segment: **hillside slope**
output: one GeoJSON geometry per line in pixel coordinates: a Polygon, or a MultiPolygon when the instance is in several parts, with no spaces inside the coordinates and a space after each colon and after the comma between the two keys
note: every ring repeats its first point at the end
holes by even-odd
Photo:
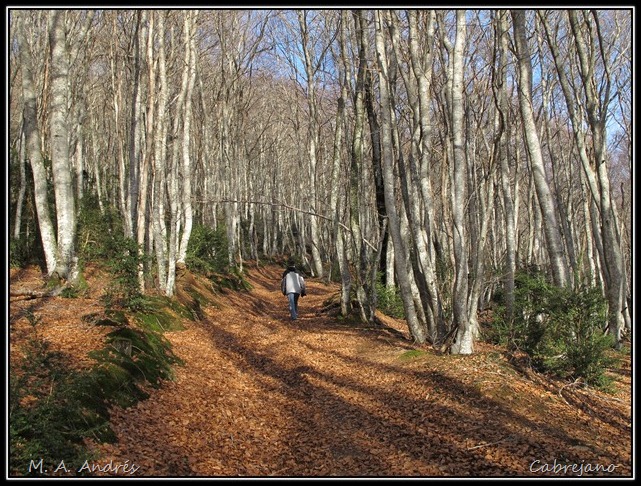
{"type": "MultiPolygon", "coordinates": [[[[204,309],[205,319],[185,322],[186,330],[166,333],[184,366],[176,368],[176,378],[130,409],[113,409],[112,424],[119,440],[114,444],[94,444],[100,464],[136,464],[135,476],[262,477],[360,477],[593,476],[629,477],[632,473],[631,377],[629,360],[616,374],[618,393],[611,395],[518,372],[507,362],[500,349],[479,343],[477,354],[467,357],[440,355],[413,346],[402,323],[384,317],[387,327],[364,327],[332,317],[323,309],[328,298],[338,292],[338,287],[308,278],[308,295],[300,300],[300,320],[293,322],[288,319],[287,301],[278,288],[281,270],[278,266],[248,267],[252,291],[217,294],[216,304],[204,309]]],[[[100,338],[99,331],[79,321],[81,316],[99,305],[91,299],[63,299],[58,297],[37,302],[18,300],[10,302],[12,355],[18,353],[21,336],[26,333],[25,307],[30,306],[42,317],[44,336],[81,362],[86,351],[100,338]]],[[[11,286],[28,285],[27,273],[11,272],[11,286]]]]}

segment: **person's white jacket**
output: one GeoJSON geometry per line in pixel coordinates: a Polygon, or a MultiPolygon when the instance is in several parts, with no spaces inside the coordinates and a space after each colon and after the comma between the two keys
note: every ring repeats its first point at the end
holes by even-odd
{"type": "Polygon", "coordinates": [[[303,277],[296,271],[292,270],[287,273],[283,278],[281,284],[281,289],[283,294],[286,295],[290,293],[295,293],[305,295],[305,282],[303,277]]]}

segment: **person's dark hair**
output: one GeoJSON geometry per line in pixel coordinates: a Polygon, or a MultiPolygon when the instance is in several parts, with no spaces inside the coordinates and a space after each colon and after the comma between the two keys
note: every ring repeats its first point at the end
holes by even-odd
{"type": "Polygon", "coordinates": [[[283,278],[290,272],[298,272],[294,261],[291,257],[287,262],[287,266],[284,272],[283,273],[283,278]]]}

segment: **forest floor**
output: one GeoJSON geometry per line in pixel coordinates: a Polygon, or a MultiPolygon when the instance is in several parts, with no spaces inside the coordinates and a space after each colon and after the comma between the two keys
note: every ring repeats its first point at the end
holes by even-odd
{"type": "MultiPolygon", "coordinates": [[[[204,320],[184,322],[185,330],[165,333],[184,364],[175,369],[176,377],[130,408],[113,408],[110,420],[118,442],[92,445],[104,463],[136,465],[139,477],[273,477],[296,478],[323,477],[551,477],[590,476],[633,477],[632,393],[631,360],[626,358],[618,369],[611,370],[616,392],[606,393],[574,383],[556,381],[511,364],[503,349],[480,342],[472,356],[443,355],[411,343],[404,322],[381,316],[382,326],[364,326],[343,320],[328,309],[327,302],[338,295],[339,286],[307,278],[308,295],[300,299],[300,319],[290,321],[286,299],[280,292],[280,266],[247,264],[250,292],[229,291],[214,296],[217,303],[204,309],[204,320]]],[[[82,315],[102,309],[98,298],[104,278],[87,270],[91,294],[78,298],[12,299],[9,305],[11,358],[18,354],[21,341],[30,333],[25,311],[39,315],[41,335],[82,367],[91,362],[85,353],[99,346],[105,331],[82,321],[82,315]]],[[[10,288],[35,288],[43,279],[35,269],[11,270],[10,288]]],[[[192,285],[196,278],[184,275],[178,285],[192,285]]]]}

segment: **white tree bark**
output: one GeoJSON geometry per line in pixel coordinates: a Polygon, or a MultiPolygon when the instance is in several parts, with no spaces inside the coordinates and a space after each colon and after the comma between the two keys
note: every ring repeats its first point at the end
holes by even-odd
{"type": "Polygon", "coordinates": [[[26,12],[13,12],[16,23],[16,31],[20,48],[20,59],[23,71],[22,76],[22,92],[24,101],[23,116],[23,128],[25,136],[26,152],[29,159],[32,171],[34,184],[34,198],[48,275],[52,275],[56,268],[57,243],[54,229],[50,215],[50,210],[47,195],[47,176],[42,155],[41,136],[38,126],[37,113],[37,102],[34,79],[33,65],[26,37],[26,28],[23,16],[26,12]]]}
{"type": "Polygon", "coordinates": [[[525,28],[525,10],[511,10],[518,61],[518,73],[519,101],[523,124],[523,128],[535,186],[538,202],[541,209],[543,226],[546,238],[545,243],[549,258],[554,282],[558,287],[564,287],[570,284],[569,272],[564,253],[553,197],[548,184],[541,150],[541,146],[535,121],[532,99],[532,69],[529,48],[525,28]]]}
{"type": "Polygon", "coordinates": [[[51,116],[50,120],[52,161],[57,221],[57,252],[55,273],[61,278],[68,279],[73,277],[77,266],[77,261],[75,252],[76,232],[76,213],[71,161],[69,155],[69,146],[70,138],[68,112],[69,96],[69,60],[66,44],[67,38],[65,17],[67,13],[63,10],[54,10],[51,14],[49,25],[50,30],[49,35],[51,47],[51,67],[52,71],[51,88],[51,116]]]}
{"type": "MultiPolygon", "coordinates": [[[[406,11],[409,24],[409,75],[400,69],[408,95],[408,103],[412,110],[412,151],[409,157],[407,173],[399,171],[408,189],[404,194],[408,217],[416,254],[416,280],[421,289],[420,294],[430,341],[438,345],[446,333],[442,304],[436,278],[433,243],[433,200],[429,169],[429,156],[432,130],[429,113],[434,34],[436,19],[434,10],[427,13],[427,23],[426,32],[419,30],[417,10],[406,11]],[[423,43],[418,41],[424,37],[423,43]]],[[[400,47],[401,42],[396,23],[392,22],[393,45],[397,64],[404,58],[400,47]]]]}
{"type": "MultiPolygon", "coordinates": [[[[306,77],[307,97],[307,102],[309,110],[308,131],[308,138],[309,176],[311,183],[309,186],[309,198],[311,202],[313,211],[318,211],[316,190],[317,168],[317,147],[319,143],[319,138],[316,90],[316,73],[320,65],[317,61],[315,66],[310,50],[307,13],[303,10],[298,10],[298,16],[306,77]]],[[[313,217],[309,220],[311,232],[311,246],[313,270],[316,277],[322,278],[323,274],[323,270],[322,261],[319,249],[319,237],[318,218],[313,217]]]]}
{"type": "Polygon", "coordinates": [[[452,354],[471,354],[474,350],[474,330],[469,316],[467,303],[468,293],[468,241],[465,220],[467,187],[464,129],[464,109],[463,105],[464,87],[464,54],[466,38],[466,22],[464,10],[456,10],[456,37],[452,53],[450,99],[453,164],[452,193],[453,240],[455,264],[455,275],[454,288],[452,300],[454,325],[457,329],[456,338],[451,347],[452,354]]]}
{"type": "MultiPolygon", "coordinates": [[[[598,82],[594,79],[596,75],[594,68],[596,61],[594,57],[597,51],[588,47],[576,11],[567,11],[574,39],[574,44],[579,62],[578,68],[580,73],[583,95],[571,86],[564,63],[556,43],[551,27],[544,16],[540,16],[545,30],[572,123],[575,140],[592,198],[598,209],[600,225],[597,240],[602,239],[601,250],[608,307],[609,330],[615,339],[616,346],[620,347],[622,330],[627,310],[621,241],[617,228],[616,206],[612,202],[609,177],[606,160],[606,124],[608,111],[607,107],[611,95],[608,67],[609,60],[603,59],[606,79],[605,88],[600,95],[596,89],[598,82]],[[592,158],[588,153],[587,140],[591,140],[592,146],[590,151],[592,158]],[[584,131],[587,124],[592,133],[588,136],[584,131]]],[[[595,33],[589,43],[597,43],[603,50],[603,39],[595,33]]]]}
{"type": "Polygon", "coordinates": [[[342,182],[346,175],[342,165],[343,127],[345,123],[345,108],[348,97],[347,61],[346,46],[348,16],[347,12],[341,11],[340,50],[339,79],[341,95],[338,102],[335,127],[332,173],[332,185],[330,195],[330,208],[333,212],[334,222],[332,226],[332,232],[341,281],[341,315],[346,316],[351,312],[351,301],[350,297],[351,279],[345,247],[345,237],[342,227],[338,224],[344,211],[344,191],[342,182]]]}
{"type": "MultiPolygon", "coordinates": [[[[141,131],[141,136],[145,136],[142,144],[139,162],[139,187],[137,201],[137,213],[132,216],[136,219],[136,240],[138,248],[138,254],[141,260],[138,264],[138,280],[140,291],[144,293],[145,285],[145,265],[142,257],[147,250],[145,243],[151,241],[153,236],[148,225],[148,198],[153,142],[155,87],[153,53],[152,43],[154,34],[153,13],[142,10],[142,24],[139,35],[139,43],[145,46],[148,81],[146,94],[147,104],[145,123],[145,131],[141,131]]],[[[143,77],[141,72],[141,82],[143,77]]]]}
{"type": "Polygon", "coordinates": [[[506,320],[509,324],[513,319],[516,261],[516,230],[515,205],[512,194],[511,177],[508,157],[507,142],[508,136],[506,132],[508,123],[508,113],[507,73],[506,69],[508,52],[508,35],[507,12],[501,10],[497,12],[496,26],[498,41],[498,62],[496,80],[495,102],[497,107],[497,132],[499,148],[500,176],[500,183],[502,191],[504,207],[505,233],[505,243],[506,247],[504,285],[506,313],[506,320]]]}
{"type": "Polygon", "coordinates": [[[22,214],[27,186],[27,181],[25,164],[27,159],[26,146],[26,140],[24,128],[24,121],[22,125],[19,144],[18,155],[18,159],[20,178],[20,187],[16,203],[13,233],[13,238],[17,241],[21,239],[22,214]]]}
{"type": "Polygon", "coordinates": [[[195,33],[193,32],[198,14],[198,10],[191,10],[185,16],[185,47],[188,53],[187,69],[189,74],[186,97],[183,131],[182,154],[182,180],[183,184],[182,193],[182,205],[184,212],[184,226],[177,261],[180,263],[185,263],[188,245],[193,224],[192,193],[191,181],[192,175],[191,156],[191,134],[192,104],[191,100],[196,76],[196,56],[195,33]]]}
{"type": "Polygon", "coordinates": [[[141,63],[143,55],[144,29],[143,15],[147,15],[143,10],[135,11],[136,21],[136,27],[133,34],[133,57],[134,61],[132,78],[131,113],[128,144],[129,164],[128,190],[126,200],[129,213],[127,217],[130,221],[125,228],[131,227],[131,231],[127,236],[137,240],[138,233],[137,229],[142,166],[142,140],[143,130],[142,113],[143,109],[142,104],[142,85],[143,77],[141,63]]]}
{"type": "MultiPolygon", "coordinates": [[[[166,112],[168,93],[164,35],[158,35],[157,60],[159,85],[157,109],[154,126],[154,144],[152,212],[152,220],[154,235],[154,245],[156,254],[159,288],[166,293],[168,281],[167,276],[167,253],[168,249],[167,240],[167,230],[165,221],[166,213],[165,204],[167,196],[166,186],[167,126],[166,112]]],[[[165,33],[165,12],[153,12],[152,15],[158,19],[158,32],[165,33]]]]}
{"type": "Polygon", "coordinates": [[[413,299],[413,293],[406,263],[407,250],[401,234],[401,223],[396,204],[393,152],[391,113],[388,70],[388,62],[385,43],[383,13],[377,9],[374,13],[375,19],[375,36],[377,61],[379,74],[381,107],[381,152],[385,202],[388,219],[389,230],[392,237],[395,254],[396,272],[404,306],[406,318],[412,338],[418,343],[425,343],[427,338],[425,328],[419,323],[413,299]]]}
{"type": "MultiPolygon", "coordinates": [[[[181,163],[180,152],[182,145],[178,142],[184,137],[183,124],[184,109],[189,83],[189,69],[183,69],[181,83],[173,113],[172,141],[173,139],[172,154],[170,160],[170,165],[167,172],[167,181],[170,212],[170,221],[168,251],[168,261],[166,295],[172,296],[175,290],[176,272],[176,267],[178,256],[182,223],[180,215],[181,204],[180,189],[180,167],[181,163]]],[[[183,39],[184,58],[184,66],[189,66],[189,57],[190,53],[189,40],[185,32],[183,39]]]]}

